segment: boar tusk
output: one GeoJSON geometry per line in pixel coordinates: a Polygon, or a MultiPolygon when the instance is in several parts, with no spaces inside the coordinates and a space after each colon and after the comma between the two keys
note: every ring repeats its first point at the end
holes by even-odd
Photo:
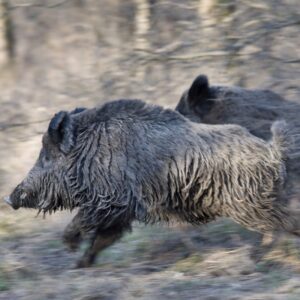
{"type": "Polygon", "coordinates": [[[4,201],[11,206],[12,206],[12,204],[11,200],[9,196],[5,196],[7,197],[4,197],[4,201]]]}

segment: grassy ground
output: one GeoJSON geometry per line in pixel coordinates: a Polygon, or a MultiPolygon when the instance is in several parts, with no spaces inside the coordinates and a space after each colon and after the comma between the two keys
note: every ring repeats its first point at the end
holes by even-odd
{"type": "Polygon", "coordinates": [[[14,212],[8,209],[2,209],[0,227],[1,256],[0,267],[0,299],[29,299],[33,300],[52,299],[201,299],[300,299],[300,252],[296,240],[288,239],[283,240],[258,263],[254,262],[250,257],[251,248],[257,241],[258,235],[243,229],[239,226],[225,220],[198,228],[172,226],[168,228],[161,226],[144,227],[137,224],[132,232],[123,237],[121,241],[103,252],[99,257],[95,267],[88,269],[74,269],[75,262],[85,249],[84,243],[78,253],[68,253],[60,239],[64,227],[71,217],[65,213],[52,216],[44,220],[40,217],[35,218],[34,212],[14,212]]]}

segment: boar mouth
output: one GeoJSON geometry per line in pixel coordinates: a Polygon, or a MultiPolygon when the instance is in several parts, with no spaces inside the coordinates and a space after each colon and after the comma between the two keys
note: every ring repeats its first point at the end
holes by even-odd
{"type": "Polygon", "coordinates": [[[16,210],[20,207],[15,205],[14,206],[13,202],[12,202],[10,197],[9,196],[5,196],[7,197],[4,197],[4,201],[14,209],[16,210]]]}

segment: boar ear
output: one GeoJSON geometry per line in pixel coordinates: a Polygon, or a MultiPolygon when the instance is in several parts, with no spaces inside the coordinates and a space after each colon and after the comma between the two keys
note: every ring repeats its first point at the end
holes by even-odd
{"type": "Polygon", "coordinates": [[[82,107],[78,107],[76,108],[69,113],[72,114],[77,114],[82,112],[86,110],[86,108],[82,107]]]}
{"type": "Polygon", "coordinates": [[[48,129],[48,134],[53,144],[57,145],[64,153],[68,153],[71,149],[73,145],[73,133],[71,121],[70,116],[67,111],[60,111],[59,113],[55,114],[55,115],[50,122],[48,129]]]}
{"type": "Polygon", "coordinates": [[[191,107],[198,105],[197,106],[204,102],[210,98],[210,90],[209,83],[208,79],[206,75],[199,75],[193,82],[188,92],[188,101],[191,107]]]}

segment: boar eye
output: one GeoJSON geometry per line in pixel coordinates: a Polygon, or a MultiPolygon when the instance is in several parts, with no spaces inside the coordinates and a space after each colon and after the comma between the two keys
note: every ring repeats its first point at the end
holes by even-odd
{"type": "Polygon", "coordinates": [[[47,154],[47,150],[46,152],[44,148],[43,148],[40,153],[39,160],[41,167],[45,167],[45,165],[47,165],[49,161],[49,155],[47,154]]]}
{"type": "Polygon", "coordinates": [[[47,163],[50,159],[49,160],[49,155],[46,153],[45,152],[44,159],[47,163]]]}
{"type": "Polygon", "coordinates": [[[49,163],[51,160],[49,155],[46,151],[45,154],[43,158],[43,160],[45,163],[49,163]]]}

